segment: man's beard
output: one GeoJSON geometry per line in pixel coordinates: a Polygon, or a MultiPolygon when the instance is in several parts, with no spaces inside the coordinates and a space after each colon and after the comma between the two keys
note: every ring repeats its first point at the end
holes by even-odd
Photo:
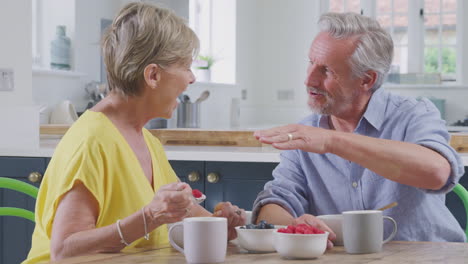
{"type": "Polygon", "coordinates": [[[324,115],[339,115],[346,111],[350,110],[358,95],[357,91],[353,92],[353,93],[346,96],[342,94],[335,94],[333,97],[330,93],[318,89],[313,87],[307,87],[308,94],[309,93],[311,92],[322,95],[325,99],[325,103],[321,103],[312,98],[309,94],[309,99],[308,104],[312,112],[317,114],[324,115]]]}
{"type": "Polygon", "coordinates": [[[310,94],[309,95],[309,99],[308,103],[309,107],[313,113],[314,113],[322,115],[331,115],[335,104],[335,100],[328,92],[319,90],[319,89],[312,87],[307,87],[308,94],[309,93],[311,92],[322,95],[325,99],[325,103],[322,104],[315,100],[315,99],[311,98],[310,94]]]}

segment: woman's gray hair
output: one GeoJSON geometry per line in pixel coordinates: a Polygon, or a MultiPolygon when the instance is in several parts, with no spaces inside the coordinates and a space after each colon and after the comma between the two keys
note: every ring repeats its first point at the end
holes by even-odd
{"type": "Polygon", "coordinates": [[[199,40],[193,31],[187,26],[185,21],[170,10],[152,4],[140,2],[133,2],[123,7],[114,19],[103,38],[102,45],[102,52],[106,66],[109,89],[126,96],[135,96],[141,94],[141,85],[144,79],[144,70],[146,66],[153,63],[164,67],[179,63],[188,63],[197,55],[199,48],[199,40]]]}
{"type": "Polygon", "coordinates": [[[376,20],[371,18],[354,13],[330,13],[323,14],[320,18],[318,23],[321,32],[327,32],[335,38],[340,39],[351,37],[358,37],[358,41],[357,46],[349,61],[350,66],[354,77],[364,77],[367,71],[372,70],[377,72],[377,80],[372,88],[373,92],[381,86],[390,69],[393,57],[393,42],[389,33],[384,29],[380,25],[376,20]]]}

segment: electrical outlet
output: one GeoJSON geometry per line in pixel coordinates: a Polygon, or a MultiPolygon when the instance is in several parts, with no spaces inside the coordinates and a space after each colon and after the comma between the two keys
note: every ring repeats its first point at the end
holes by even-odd
{"type": "Polygon", "coordinates": [[[10,69],[0,68],[0,91],[13,91],[14,87],[14,73],[13,69],[10,69]]]}
{"type": "Polygon", "coordinates": [[[246,100],[247,98],[247,90],[246,89],[242,89],[241,92],[241,98],[242,100],[246,100]]]}
{"type": "Polygon", "coordinates": [[[289,101],[294,99],[294,90],[277,90],[277,100],[284,101],[289,101]]]}

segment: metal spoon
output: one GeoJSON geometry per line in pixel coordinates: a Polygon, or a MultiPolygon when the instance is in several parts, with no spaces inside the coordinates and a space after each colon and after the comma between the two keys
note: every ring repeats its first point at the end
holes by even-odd
{"type": "Polygon", "coordinates": [[[208,90],[205,90],[195,102],[196,103],[200,103],[205,100],[209,97],[210,93],[208,90]]]}

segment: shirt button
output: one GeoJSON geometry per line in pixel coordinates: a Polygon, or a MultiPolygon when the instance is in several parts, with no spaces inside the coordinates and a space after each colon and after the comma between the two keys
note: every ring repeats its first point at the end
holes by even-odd
{"type": "Polygon", "coordinates": [[[353,182],[352,185],[355,189],[358,185],[358,183],[357,182],[353,182]]]}

